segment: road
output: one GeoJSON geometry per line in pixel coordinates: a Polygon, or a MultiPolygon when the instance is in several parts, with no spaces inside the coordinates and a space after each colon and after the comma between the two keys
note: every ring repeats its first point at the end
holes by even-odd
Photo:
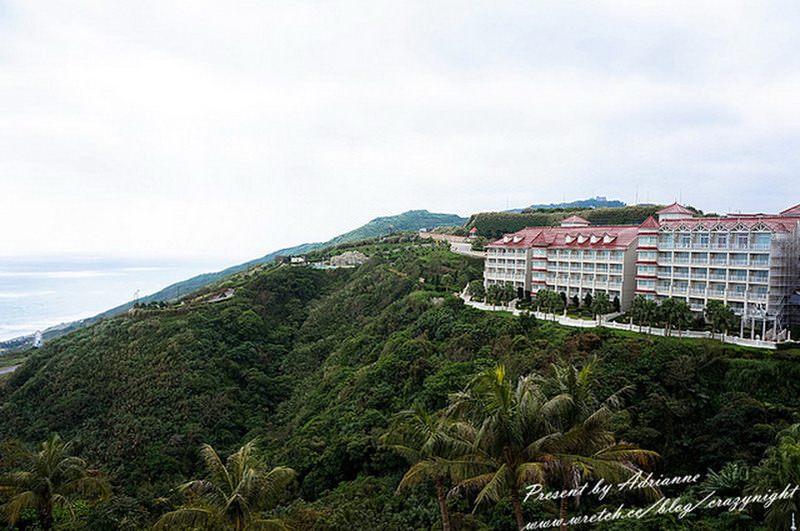
{"type": "Polygon", "coordinates": [[[0,375],[12,372],[19,366],[17,364],[16,366],[4,367],[0,368],[0,375]]]}

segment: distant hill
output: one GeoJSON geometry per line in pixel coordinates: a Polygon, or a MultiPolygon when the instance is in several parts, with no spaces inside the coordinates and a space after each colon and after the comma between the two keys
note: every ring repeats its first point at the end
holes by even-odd
{"type": "MultiPolygon", "coordinates": [[[[244,270],[251,266],[273,262],[276,256],[292,256],[299,255],[330,246],[361,240],[386,234],[395,230],[418,230],[422,228],[433,228],[441,226],[463,226],[469,219],[452,214],[434,213],[424,210],[412,210],[393,216],[378,217],[358,228],[335,237],[325,242],[305,243],[271,252],[259,258],[229,267],[220,271],[206,273],[172,284],[157,292],[140,298],[139,302],[144,304],[155,301],[167,301],[174,300],[200,289],[234,273],[244,270]]],[[[130,301],[90,318],[49,328],[44,333],[45,341],[94,322],[101,318],[111,317],[122,313],[133,307],[134,302],[130,301]]],[[[33,335],[13,339],[0,343],[0,348],[7,348],[11,351],[30,347],[33,335]]]]}
{"type": "MultiPolygon", "coordinates": [[[[234,273],[244,270],[251,266],[273,262],[276,256],[293,256],[300,255],[329,246],[361,240],[382,235],[395,230],[415,230],[446,225],[464,225],[469,219],[452,214],[432,213],[426,210],[413,210],[396,215],[375,218],[359,228],[337,236],[325,242],[304,243],[299,245],[274,251],[259,258],[227,268],[217,272],[205,273],[171,285],[155,293],[142,298],[138,302],[166,301],[173,300],[195,291],[234,273]]],[[[95,319],[117,315],[133,307],[133,300],[124,304],[101,313],[95,319]]]]}
{"type": "Polygon", "coordinates": [[[526,227],[545,227],[558,225],[562,219],[574,214],[584,218],[596,226],[609,225],[621,225],[640,224],[649,216],[654,215],[661,206],[645,206],[637,205],[614,208],[558,209],[520,212],[489,212],[473,214],[467,224],[467,228],[477,228],[479,235],[489,239],[498,238],[504,234],[518,231],[526,227]]]}
{"type": "Polygon", "coordinates": [[[618,208],[628,206],[623,201],[615,200],[609,200],[603,196],[598,196],[593,198],[568,202],[544,204],[535,204],[523,209],[514,209],[506,211],[508,212],[529,212],[539,210],[570,209],[604,208],[618,208]]]}

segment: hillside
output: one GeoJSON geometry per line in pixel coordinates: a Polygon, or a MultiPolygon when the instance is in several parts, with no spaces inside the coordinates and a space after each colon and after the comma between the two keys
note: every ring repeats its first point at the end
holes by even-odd
{"type": "MultiPolygon", "coordinates": [[[[264,266],[231,277],[219,284],[236,288],[234,298],[218,303],[150,310],[105,320],[49,342],[16,371],[0,392],[0,440],[12,437],[34,442],[55,430],[75,440],[84,458],[100,465],[118,486],[118,496],[90,511],[86,521],[149,523],[178,500],[171,489],[177,483],[201,473],[196,448],[206,441],[226,455],[245,441],[257,436],[270,463],[289,465],[298,471],[298,481],[282,511],[299,529],[429,529],[439,521],[432,484],[426,482],[400,496],[393,494],[408,464],[378,444],[393,414],[416,403],[432,410],[444,406],[449,394],[461,389],[475,373],[500,361],[511,374],[544,373],[558,359],[579,365],[596,355],[603,394],[631,385],[626,412],[614,421],[620,438],[661,453],[658,471],[673,474],[718,470],[732,460],[756,466],[780,430],[800,418],[800,367],[793,352],[775,354],[725,346],[717,342],[653,338],[601,329],[584,331],[468,308],[448,294],[481,274],[481,261],[451,254],[445,247],[426,245],[411,236],[399,235],[358,247],[372,258],[358,269],[321,271],[306,267],[264,266]]],[[[480,505],[473,515],[469,497],[453,500],[453,510],[460,529],[513,529],[509,503],[480,505]]],[[[685,528],[728,529],[724,513],[690,515],[685,528]]],[[[546,507],[532,503],[526,506],[527,518],[547,516],[546,507]]],[[[670,516],[652,524],[667,529],[670,516]]]]}
{"type": "Polygon", "coordinates": [[[529,212],[538,210],[573,209],[604,208],[619,208],[627,206],[624,202],[617,200],[609,200],[605,197],[600,196],[583,200],[578,200],[567,202],[543,204],[534,204],[522,209],[516,209],[510,210],[507,212],[529,212]]]}
{"type": "MultiPolygon", "coordinates": [[[[361,227],[335,237],[325,242],[305,243],[271,252],[259,258],[228,267],[220,271],[201,274],[170,285],[154,293],[141,297],[138,301],[144,304],[160,301],[173,301],[238,272],[264,264],[272,263],[277,255],[289,256],[302,255],[312,251],[378,236],[394,231],[415,231],[421,228],[432,228],[442,226],[464,225],[468,219],[452,214],[432,213],[426,210],[413,210],[396,215],[376,218],[361,227]]],[[[99,319],[118,315],[133,307],[134,301],[129,301],[123,304],[109,309],[93,317],[52,327],[44,331],[43,338],[47,341],[71,331],[95,322],[99,319]]],[[[0,342],[0,347],[13,352],[32,345],[33,335],[0,342]]]]}
{"type": "Polygon", "coordinates": [[[533,212],[516,213],[512,212],[490,212],[473,214],[467,224],[467,228],[476,227],[480,235],[490,239],[498,238],[504,234],[518,231],[526,227],[541,226],[556,226],[563,219],[571,215],[577,215],[588,220],[594,225],[616,225],[641,224],[647,217],[652,215],[664,206],[643,206],[628,206],[617,208],[599,208],[556,210],[544,210],[533,212]]]}
{"type": "MultiPolygon", "coordinates": [[[[413,210],[398,215],[375,218],[361,227],[335,237],[325,242],[305,243],[271,252],[259,258],[229,267],[220,271],[198,275],[189,279],[171,285],[157,292],[142,298],[140,302],[147,303],[154,301],[170,301],[197,290],[225,277],[253,266],[272,262],[278,255],[289,256],[300,255],[333,245],[351,242],[379,236],[395,230],[409,230],[414,231],[422,228],[446,225],[463,225],[468,219],[450,214],[432,213],[426,210],[413,210]]],[[[116,315],[132,307],[133,302],[131,301],[100,314],[96,317],[107,317],[116,315]]]]}

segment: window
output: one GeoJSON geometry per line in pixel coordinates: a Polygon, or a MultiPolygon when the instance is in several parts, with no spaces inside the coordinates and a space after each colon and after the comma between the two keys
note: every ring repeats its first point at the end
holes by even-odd
{"type": "Polygon", "coordinates": [[[736,235],[736,247],[740,248],[747,248],[748,244],[748,236],[750,236],[746,233],[740,233],[736,235]]]}

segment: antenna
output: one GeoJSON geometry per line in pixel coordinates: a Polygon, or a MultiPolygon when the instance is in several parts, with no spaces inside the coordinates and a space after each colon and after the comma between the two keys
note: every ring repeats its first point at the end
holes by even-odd
{"type": "Polygon", "coordinates": [[[637,205],[638,205],[639,201],[638,200],[639,186],[637,183],[636,188],[635,195],[635,199],[634,204],[637,205]]]}

